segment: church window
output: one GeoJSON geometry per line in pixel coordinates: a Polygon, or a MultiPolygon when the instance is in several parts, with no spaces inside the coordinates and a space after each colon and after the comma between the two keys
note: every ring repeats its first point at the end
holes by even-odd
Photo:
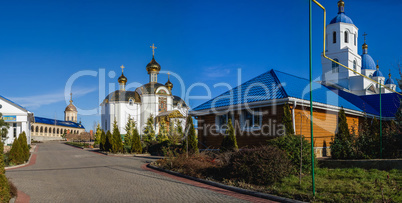
{"type": "Polygon", "coordinates": [[[69,121],[69,117],[68,115],[66,120],[69,121]]]}
{"type": "Polygon", "coordinates": [[[344,33],[345,40],[344,38],[345,43],[348,43],[348,33],[346,30],[344,33]]]}
{"type": "Polygon", "coordinates": [[[40,127],[36,126],[36,132],[39,132],[39,128],[40,127]]]}
{"type": "Polygon", "coordinates": [[[333,32],[333,43],[336,43],[336,32],[333,32]]]}
{"type": "Polygon", "coordinates": [[[13,123],[13,137],[16,138],[17,134],[17,123],[13,123]]]}
{"type": "Polygon", "coordinates": [[[357,69],[356,59],[355,61],[354,59],[353,64],[353,70],[356,71],[357,69]]]}
{"type": "MultiPolygon", "coordinates": [[[[338,73],[339,71],[339,64],[338,64],[334,62],[332,62],[332,73],[338,73]]],[[[334,59],[334,61],[339,62],[339,60],[338,59],[334,59]]]]}
{"type": "Polygon", "coordinates": [[[45,127],[45,133],[47,133],[47,127],[45,127]]]}
{"type": "Polygon", "coordinates": [[[356,43],[357,39],[355,38],[357,38],[355,33],[354,36],[354,44],[356,47],[356,43]]]}

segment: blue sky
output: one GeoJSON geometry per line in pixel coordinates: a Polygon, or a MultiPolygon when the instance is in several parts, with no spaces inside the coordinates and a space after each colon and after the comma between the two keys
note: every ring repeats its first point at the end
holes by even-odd
{"type": "MultiPolygon", "coordinates": [[[[63,119],[64,109],[69,102],[65,98],[65,91],[69,78],[79,73],[94,73],[98,75],[79,77],[72,85],[75,106],[84,110],[96,110],[99,106],[100,96],[109,93],[110,85],[118,87],[117,78],[121,72],[120,67],[123,63],[125,67],[124,73],[131,85],[145,84],[149,80],[145,67],[152,58],[152,50],[148,47],[155,42],[156,50],[155,57],[162,67],[162,71],[170,71],[178,74],[183,80],[186,90],[182,92],[179,82],[175,77],[171,79],[174,85],[173,94],[181,96],[192,84],[203,83],[210,88],[212,98],[225,91],[227,87],[219,86],[214,88],[215,84],[226,83],[233,87],[237,85],[239,67],[242,83],[273,68],[308,79],[308,0],[271,1],[265,0],[255,0],[151,1],[52,1],[1,1],[0,6],[0,67],[2,71],[2,84],[0,94],[26,107],[38,116],[63,119]],[[99,85],[99,80],[105,80],[104,85],[99,85]]],[[[390,69],[394,78],[400,78],[396,66],[398,59],[402,59],[402,39],[401,15],[402,1],[346,0],[345,11],[359,29],[359,48],[363,42],[362,34],[366,31],[370,55],[379,62],[384,74],[390,69]]],[[[315,78],[321,76],[322,26],[322,11],[314,5],[313,74],[315,78]]],[[[83,115],[81,110],[78,117],[89,131],[100,118],[100,114],[83,115]]],[[[337,15],[337,0],[320,0],[327,9],[327,19],[330,20],[337,15]]],[[[189,94],[193,96],[207,96],[206,90],[198,85],[189,94]]],[[[199,100],[190,100],[189,105],[195,107],[208,99],[204,98],[199,100]]],[[[165,83],[168,75],[160,73],[158,82],[165,83]]]]}

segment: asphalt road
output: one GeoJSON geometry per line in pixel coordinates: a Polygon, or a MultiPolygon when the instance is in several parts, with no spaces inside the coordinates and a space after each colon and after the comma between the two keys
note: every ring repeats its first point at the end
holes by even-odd
{"type": "Polygon", "coordinates": [[[214,191],[189,184],[142,168],[143,165],[152,160],[147,158],[125,157],[118,157],[106,156],[92,152],[68,146],[58,142],[50,142],[46,143],[38,144],[36,164],[30,166],[6,171],[6,176],[9,177],[19,190],[30,196],[30,202],[146,202],[242,202],[243,200],[214,191]]]}

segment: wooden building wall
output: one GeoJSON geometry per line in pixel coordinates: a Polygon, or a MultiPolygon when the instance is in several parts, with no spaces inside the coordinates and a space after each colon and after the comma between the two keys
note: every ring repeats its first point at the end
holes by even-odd
{"type": "MultiPolygon", "coordinates": [[[[318,109],[314,109],[313,114],[314,142],[314,146],[318,148],[329,147],[331,140],[334,136],[337,128],[338,112],[329,111],[318,109]]],[[[220,147],[223,137],[223,135],[209,128],[215,124],[215,119],[216,115],[212,114],[197,117],[198,123],[198,138],[200,143],[199,146],[200,149],[215,149],[220,147]],[[213,132],[218,135],[213,135],[209,132],[213,132]]],[[[244,132],[237,125],[236,131],[237,141],[239,148],[246,147],[258,146],[266,144],[268,140],[277,136],[278,129],[272,130],[271,128],[272,133],[269,135],[265,135],[260,131],[254,131],[255,136],[248,132],[244,132]]],[[[302,134],[306,139],[310,141],[310,110],[299,106],[295,110],[295,116],[296,134],[298,135],[302,134]]],[[[269,114],[263,115],[262,124],[267,124],[278,127],[282,123],[283,111],[283,106],[281,105],[276,107],[276,113],[272,114],[272,107],[266,107],[261,110],[268,110],[269,114]]],[[[352,125],[356,133],[358,133],[359,125],[359,117],[350,115],[346,115],[349,128],[352,132],[352,125]]],[[[240,113],[236,111],[233,116],[237,122],[240,122],[240,113]]],[[[267,133],[267,128],[263,131],[267,133]]]]}

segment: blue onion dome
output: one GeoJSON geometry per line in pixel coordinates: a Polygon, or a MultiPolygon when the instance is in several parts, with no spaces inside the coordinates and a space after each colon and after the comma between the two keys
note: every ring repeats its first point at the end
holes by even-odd
{"type": "Polygon", "coordinates": [[[384,77],[382,73],[380,72],[382,71],[377,70],[373,73],[373,77],[384,77]]]}
{"type": "Polygon", "coordinates": [[[347,16],[345,14],[344,9],[344,5],[345,5],[343,1],[344,0],[340,0],[339,2],[338,0],[338,15],[330,21],[330,25],[331,24],[342,22],[345,23],[354,24],[352,20],[347,16]]]}
{"type": "Polygon", "coordinates": [[[372,57],[369,54],[365,53],[361,55],[362,61],[362,69],[365,69],[376,70],[376,66],[374,61],[372,57]]]}
{"type": "Polygon", "coordinates": [[[391,74],[389,74],[389,78],[386,80],[385,85],[395,84],[394,80],[391,78],[391,74]]]}

